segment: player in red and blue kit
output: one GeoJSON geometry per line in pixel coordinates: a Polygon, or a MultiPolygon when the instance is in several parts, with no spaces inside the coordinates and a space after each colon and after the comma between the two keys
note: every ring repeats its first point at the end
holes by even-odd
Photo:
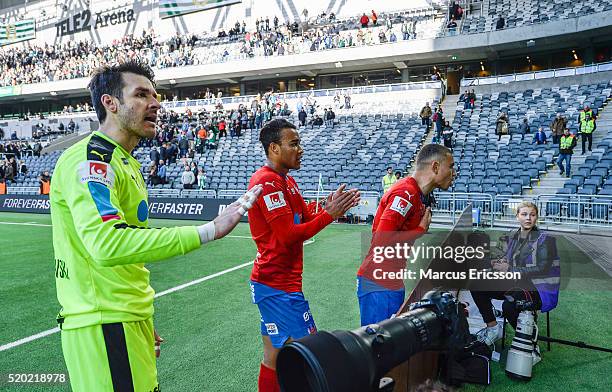
{"type": "Polygon", "coordinates": [[[383,255],[380,251],[380,247],[394,247],[399,243],[413,245],[416,239],[428,231],[431,220],[431,209],[425,205],[426,198],[436,188],[449,189],[455,174],[453,157],[451,151],[445,147],[437,144],[430,144],[423,147],[417,156],[414,176],[397,181],[382,197],[373,223],[371,246],[357,274],[357,293],[359,301],[362,326],[380,322],[393,316],[400,308],[403,303],[405,294],[404,282],[400,273],[406,266],[406,261],[403,257],[383,255]]]}
{"type": "Polygon", "coordinates": [[[257,246],[258,252],[255,259],[250,281],[252,300],[258,306],[261,316],[261,330],[264,347],[264,358],[260,368],[259,391],[279,391],[276,373],[276,357],[281,347],[291,339],[297,339],[317,331],[309,306],[302,292],[303,242],[312,237],[359,202],[359,192],[355,189],[345,191],[345,185],[340,186],[337,191],[327,198],[325,208],[316,214],[310,212],[300,193],[296,182],[288,174],[289,170],[299,169],[303,153],[298,132],[293,124],[283,119],[275,119],[266,123],[260,132],[260,139],[267,157],[267,164],[254,173],[250,180],[249,189],[258,184],[264,188],[258,201],[249,212],[249,222],[252,236],[257,246]]]}

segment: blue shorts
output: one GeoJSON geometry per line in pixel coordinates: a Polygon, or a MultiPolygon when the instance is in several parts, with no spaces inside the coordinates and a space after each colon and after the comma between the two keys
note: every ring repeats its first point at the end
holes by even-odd
{"type": "Polygon", "coordinates": [[[275,289],[263,284],[251,281],[250,284],[253,303],[257,304],[261,317],[261,334],[270,338],[272,345],[276,348],[281,348],[289,338],[298,339],[308,335],[313,334],[317,331],[315,323],[307,301],[306,301],[302,292],[296,292],[288,293],[284,291],[275,289]]]}
{"type": "Polygon", "coordinates": [[[362,326],[378,323],[382,321],[393,317],[401,307],[404,301],[405,293],[405,289],[395,290],[388,290],[365,278],[357,277],[357,292],[360,310],[360,318],[362,326]]]}

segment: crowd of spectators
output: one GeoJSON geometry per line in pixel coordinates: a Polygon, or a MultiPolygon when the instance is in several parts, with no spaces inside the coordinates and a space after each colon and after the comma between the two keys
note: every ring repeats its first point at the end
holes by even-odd
{"type": "Polygon", "coordinates": [[[358,26],[350,26],[336,21],[335,15],[319,15],[316,21],[324,24],[312,24],[292,22],[280,23],[278,17],[256,19],[254,29],[247,29],[246,22],[238,23],[227,34],[223,29],[214,37],[207,33],[197,34],[176,35],[167,40],[161,40],[151,28],[140,35],[129,35],[114,41],[109,45],[99,46],[90,41],[70,41],[58,45],[46,44],[41,46],[25,43],[20,47],[0,48],[0,86],[16,86],[24,84],[39,83],[84,77],[88,77],[92,71],[102,65],[119,62],[138,57],[145,60],[151,67],[164,68],[213,63],[258,56],[277,56],[338,48],[378,44],[397,41],[399,35],[404,40],[417,38],[417,23],[429,21],[423,17],[407,18],[396,25],[397,20],[387,16],[382,24],[378,17],[374,11],[369,15],[363,14],[358,26]],[[218,38],[228,36],[228,40],[219,42],[218,38]]]}
{"type": "Polygon", "coordinates": [[[13,184],[16,178],[22,177],[26,177],[28,173],[28,168],[25,162],[25,158],[34,156],[39,157],[42,150],[41,144],[36,141],[33,144],[29,141],[12,140],[4,143],[0,142],[0,182],[9,185],[13,184]]]}

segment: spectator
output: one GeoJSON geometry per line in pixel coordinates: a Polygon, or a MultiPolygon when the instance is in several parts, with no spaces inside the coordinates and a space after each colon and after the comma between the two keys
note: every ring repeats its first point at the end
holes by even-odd
{"type": "Polygon", "coordinates": [[[40,194],[44,195],[48,195],[50,191],[50,185],[51,177],[48,170],[46,170],[40,175],[39,179],[40,187],[40,194]]]}
{"type": "Polygon", "coordinates": [[[461,94],[459,98],[459,102],[463,102],[464,104],[464,110],[469,109],[470,105],[469,95],[469,91],[468,90],[464,90],[466,91],[462,94],[461,94]]]}
{"type": "Polygon", "coordinates": [[[576,140],[575,135],[571,134],[569,129],[567,127],[564,131],[564,135],[560,138],[559,147],[559,154],[557,160],[557,164],[560,170],[560,174],[563,175],[565,170],[566,178],[570,178],[571,169],[571,158],[573,154],[573,150],[577,144],[576,140]],[[567,162],[566,163],[566,167],[564,169],[563,161],[567,162]]]}
{"type": "Polygon", "coordinates": [[[496,23],[496,30],[500,30],[505,28],[505,19],[500,14],[499,18],[496,23]]]}
{"type": "Polygon", "coordinates": [[[149,154],[150,161],[154,162],[158,162],[161,158],[160,154],[157,148],[158,147],[152,147],[149,154]]]}
{"type": "Polygon", "coordinates": [[[19,175],[25,177],[27,176],[28,170],[28,169],[24,161],[22,159],[19,164],[19,175]]]}
{"type": "Polygon", "coordinates": [[[584,155],[586,150],[586,143],[588,140],[588,151],[592,151],[592,133],[596,130],[595,116],[589,106],[585,104],[584,110],[581,111],[579,119],[580,123],[580,129],[582,149],[582,155],[584,155]]]}
{"type": "Polygon", "coordinates": [[[187,156],[187,152],[189,148],[189,142],[186,135],[184,131],[182,131],[178,141],[179,155],[180,158],[184,158],[187,156]]]}
{"type": "Polygon", "coordinates": [[[387,174],[382,178],[382,182],[383,192],[387,192],[390,187],[397,181],[396,177],[394,175],[393,168],[389,166],[386,170],[387,170],[387,174]]]}
{"type": "Polygon", "coordinates": [[[456,34],[457,24],[454,17],[453,16],[446,26],[450,36],[451,35],[452,36],[456,34]]]}
{"type": "Polygon", "coordinates": [[[304,107],[302,107],[298,113],[298,119],[300,123],[300,127],[301,127],[305,126],[306,122],[307,114],[304,107]]]}
{"type": "Polygon", "coordinates": [[[153,186],[157,185],[161,182],[158,175],[157,174],[157,162],[159,161],[151,161],[148,171],[147,185],[151,185],[153,186]]]}
{"type": "Polygon", "coordinates": [[[431,125],[431,121],[432,111],[428,101],[425,105],[421,110],[419,116],[421,117],[422,121],[422,125],[426,125],[428,129],[431,125]]]}
{"type": "Polygon", "coordinates": [[[397,37],[394,31],[392,30],[390,30],[390,33],[389,42],[394,43],[392,42],[397,42],[397,37]]]}
{"type": "Polygon", "coordinates": [[[432,119],[434,120],[435,126],[436,138],[435,136],[436,143],[440,143],[445,121],[443,114],[442,108],[438,107],[432,119]]]}
{"type": "Polygon", "coordinates": [[[372,10],[372,13],[371,18],[373,26],[377,26],[378,17],[374,10],[372,10]]]}
{"type": "MultiPolygon", "coordinates": [[[[7,185],[11,185],[14,181],[14,178],[16,174],[16,172],[13,165],[11,161],[8,161],[6,165],[5,166],[5,171],[4,175],[5,181],[7,185]]],[[[10,159],[13,160],[12,156],[10,159]]]]}
{"type": "Polygon", "coordinates": [[[363,28],[367,28],[369,23],[369,19],[367,15],[364,12],[360,19],[361,27],[363,28]]]}
{"type": "Polygon", "coordinates": [[[501,140],[501,136],[509,133],[508,128],[508,117],[506,113],[507,112],[501,111],[496,122],[496,133],[498,136],[498,140],[501,140]]]}
{"type": "Polygon", "coordinates": [[[469,102],[469,107],[470,109],[474,109],[475,105],[476,97],[475,91],[476,90],[472,89],[468,96],[469,102]]]}
{"type": "Polygon", "coordinates": [[[344,94],[344,108],[346,109],[350,109],[351,107],[351,98],[348,92],[344,94]]]}
{"type": "Polygon", "coordinates": [[[315,118],[313,119],[312,126],[314,129],[314,126],[319,126],[319,127],[323,125],[324,123],[323,119],[317,114],[315,114],[315,118]]]}
{"type": "Polygon", "coordinates": [[[185,165],[184,170],[181,177],[181,182],[183,186],[184,189],[193,189],[193,185],[196,181],[196,179],[192,171],[189,166],[190,165],[185,165]]]}
{"type": "Polygon", "coordinates": [[[400,171],[395,171],[395,176],[396,182],[402,178],[402,172],[400,171]]]}
{"type": "Polygon", "coordinates": [[[325,119],[326,125],[326,127],[329,127],[334,128],[334,124],[335,114],[332,109],[331,107],[327,110],[325,119]]]}
{"type": "Polygon", "coordinates": [[[403,40],[409,40],[410,38],[410,26],[407,20],[405,19],[402,24],[401,27],[401,31],[403,36],[403,40]]]}
{"type": "Polygon", "coordinates": [[[560,139],[563,134],[567,124],[567,120],[560,114],[562,113],[557,113],[557,114],[551,125],[551,130],[552,134],[553,144],[558,144],[560,139]]]}
{"type": "Polygon", "coordinates": [[[219,137],[227,137],[227,133],[226,129],[227,125],[223,117],[222,119],[218,122],[217,127],[219,131],[219,137]]]}
{"type": "Polygon", "coordinates": [[[522,135],[529,134],[530,132],[530,127],[528,123],[528,119],[526,118],[525,117],[519,127],[519,131],[522,135]]]}
{"type": "Polygon", "coordinates": [[[167,174],[166,170],[167,170],[164,160],[160,160],[157,169],[157,175],[159,179],[159,183],[162,184],[166,184],[167,178],[167,174]]]}
{"type": "Polygon", "coordinates": [[[539,127],[537,132],[534,134],[533,143],[538,144],[545,144],[547,143],[547,139],[546,134],[543,129],[542,127],[539,127]]]}
{"type": "Polygon", "coordinates": [[[173,142],[172,142],[168,144],[167,153],[168,159],[165,161],[169,164],[172,164],[176,162],[178,154],[178,149],[177,145],[173,142]]]}
{"type": "Polygon", "coordinates": [[[206,174],[203,168],[200,167],[198,170],[197,181],[199,191],[200,190],[204,190],[206,186],[206,178],[207,180],[206,174]]]}
{"type": "Polygon", "coordinates": [[[453,138],[454,132],[448,121],[446,121],[445,124],[444,129],[442,133],[442,137],[444,146],[452,150],[453,142],[453,138]]]}
{"type": "Polygon", "coordinates": [[[40,157],[42,149],[42,147],[41,143],[37,141],[34,145],[33,148],[33,155],[36,157],[40,157]]]}

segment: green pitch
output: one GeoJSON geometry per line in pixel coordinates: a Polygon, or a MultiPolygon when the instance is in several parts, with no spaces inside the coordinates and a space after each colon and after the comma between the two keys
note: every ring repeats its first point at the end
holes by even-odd
{"type": "MultiPolygon", "coordinates": [[[[258,310],[251,303],[248,282],[251,266],[245,266],[155,299],[155,326],[165,341],[158,364],[160,383],[163,391],[256,391],[261,349],[258,310]]],[[[55,295],[50,217],[46,215],[0,213],[0,240],[1,258],[0,295],[3,313],[0,319],[0,346],[55,328],[54,318],[59,308],[55,295]]],[[[355,292],[355,274],[361,259],[361,235],[371,229],[365,226],[333,225],[317,236],[315,242],[305,247],[304,290],[319,328],[326,330],[356,328],[359,323],[358,307],[355,292]]],[[[562,258],[562,274],[572,273],[572,279],[565,279],[559,307],[551,312],[552,336],[563,339],[583,340],[592,345],[612,346],[612,328],[609,323],[612,312],[612,286],[602,271],[566,240],[559,240],[559,247],[562,258]]],[[[612,369],[612,354],[555,345],[550,353],[542,343],[543,361],[534,368],[534,379],[529,383],[513,382],[506,377],[500,364],[492,362],[493,382],[486,391],[610,391],[612,369]]],[[[210,244],[186,256],[150,264],[152,287],[159,292],[241,265],[253,259],[256,247],[250,238],[248,225],[242,223],[229,237],[210,244]]],[[[6,383],[7,373],[66,373],[58,332],[0,352],[0,391],[68,391],[68,385],[43,385],[11,386],[6,383]]],[[[194,222],[158,220],[152,223],[158,226],[189,224],[194,222]]],[[[484,386],[467,386],[465,391],[482,391],[484,386]]],[[[545,327],[543,316],[540,322],[541,332],[545,327]]]]}

